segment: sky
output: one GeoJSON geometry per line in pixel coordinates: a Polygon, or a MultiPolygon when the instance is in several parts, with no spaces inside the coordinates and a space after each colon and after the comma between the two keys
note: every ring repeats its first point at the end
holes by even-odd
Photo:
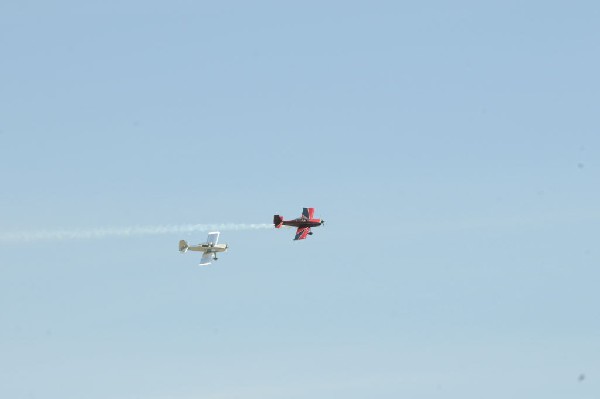
{"type": "Polygon", "coordinates": [[[591,1],[326,2],[56,1],[0,2],[0,396],[14,398],[168,399],[303,398],[596,398],[600,393],[599,235],[600,231],[600,75],[600,5],[591,1]],[[299,216],[303,207],[316,207],[315,216],[327,220],[305,241],[293,242],[293,229],[222,229],[220,239],[230,250],[209,267],[199,267],[197,253],[178,254],[177,241],[203,242],[206,231],[183,231],[176,226],[218,224],[266,224],[278,212],[288,219],[299,216]],[[88,234],[98,231],[138,230],[139,234],[88,234]]]}

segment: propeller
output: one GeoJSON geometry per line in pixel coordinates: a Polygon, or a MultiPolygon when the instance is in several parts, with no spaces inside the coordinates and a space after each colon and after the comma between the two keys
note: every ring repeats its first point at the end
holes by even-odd
{"type": "Polygon", "coordinates": [[[321,225],[324,225],[325,223],[325,221],[323,220],[321,220],[321,225]]]}

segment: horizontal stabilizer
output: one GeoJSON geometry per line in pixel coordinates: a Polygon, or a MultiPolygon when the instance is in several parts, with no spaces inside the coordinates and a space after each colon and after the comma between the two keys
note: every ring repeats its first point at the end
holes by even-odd
{"type": "Polygon", "coordinates": [[[273,223],[274,223],[275,228],[280,228],[283,223],[284,220],[282,216],[278,215],[274,215],[273,223]]]}
{"type": "Polygon", "coordinates": [[[182,253],[188,252],[187,251],[189,247],[188,244],[185,240],[180,240],[179,243],[179,251],[182,253]]]}

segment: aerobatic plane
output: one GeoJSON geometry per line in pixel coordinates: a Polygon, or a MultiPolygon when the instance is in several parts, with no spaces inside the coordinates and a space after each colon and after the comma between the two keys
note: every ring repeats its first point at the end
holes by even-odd
{"type": "Polygon", "coordinates": [[[191,246],[184,240],[179,240],[179,250],[182,254],[188,251],[198,251],[203,252],[199,265],[204,266],[209,265],[213,259],[218,261],[217,254],[219,252],[225,252],[228,248],[228,244],[217,244],[220,232],[209,232],[206,243],[191,246]]]}
{"type": "Polygon", "coordinates": [[[324,220],[314,218],[314,208],[303,208],[302,216],[296,219],[285,221],[282,216],[278,215],[274,215],[274,221],[275,228],[279,228],[282,226],[290,226],[297,227],[296,234],[294,240],[301,240],[306,239],[308,235],[312,235],[311,228],[320,226],[324,224],[324,220]]]}

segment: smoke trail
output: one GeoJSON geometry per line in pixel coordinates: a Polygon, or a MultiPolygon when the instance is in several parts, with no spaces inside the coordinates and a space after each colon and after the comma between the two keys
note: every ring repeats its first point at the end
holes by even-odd
{"type": "Polygon", "coordinates": [[[113,237],[128,237],[167,234],[199,232],[235,230],[253,230],[274,228],[272,224],[241,224],[227,223],[225,224],[194,224],[172,225],[121,227],[99,228],[75,230],[51,230],[29,231],[0,233],[0,242],[28,242],[50,240],[66,240],[93,239],[113,237]]]}

